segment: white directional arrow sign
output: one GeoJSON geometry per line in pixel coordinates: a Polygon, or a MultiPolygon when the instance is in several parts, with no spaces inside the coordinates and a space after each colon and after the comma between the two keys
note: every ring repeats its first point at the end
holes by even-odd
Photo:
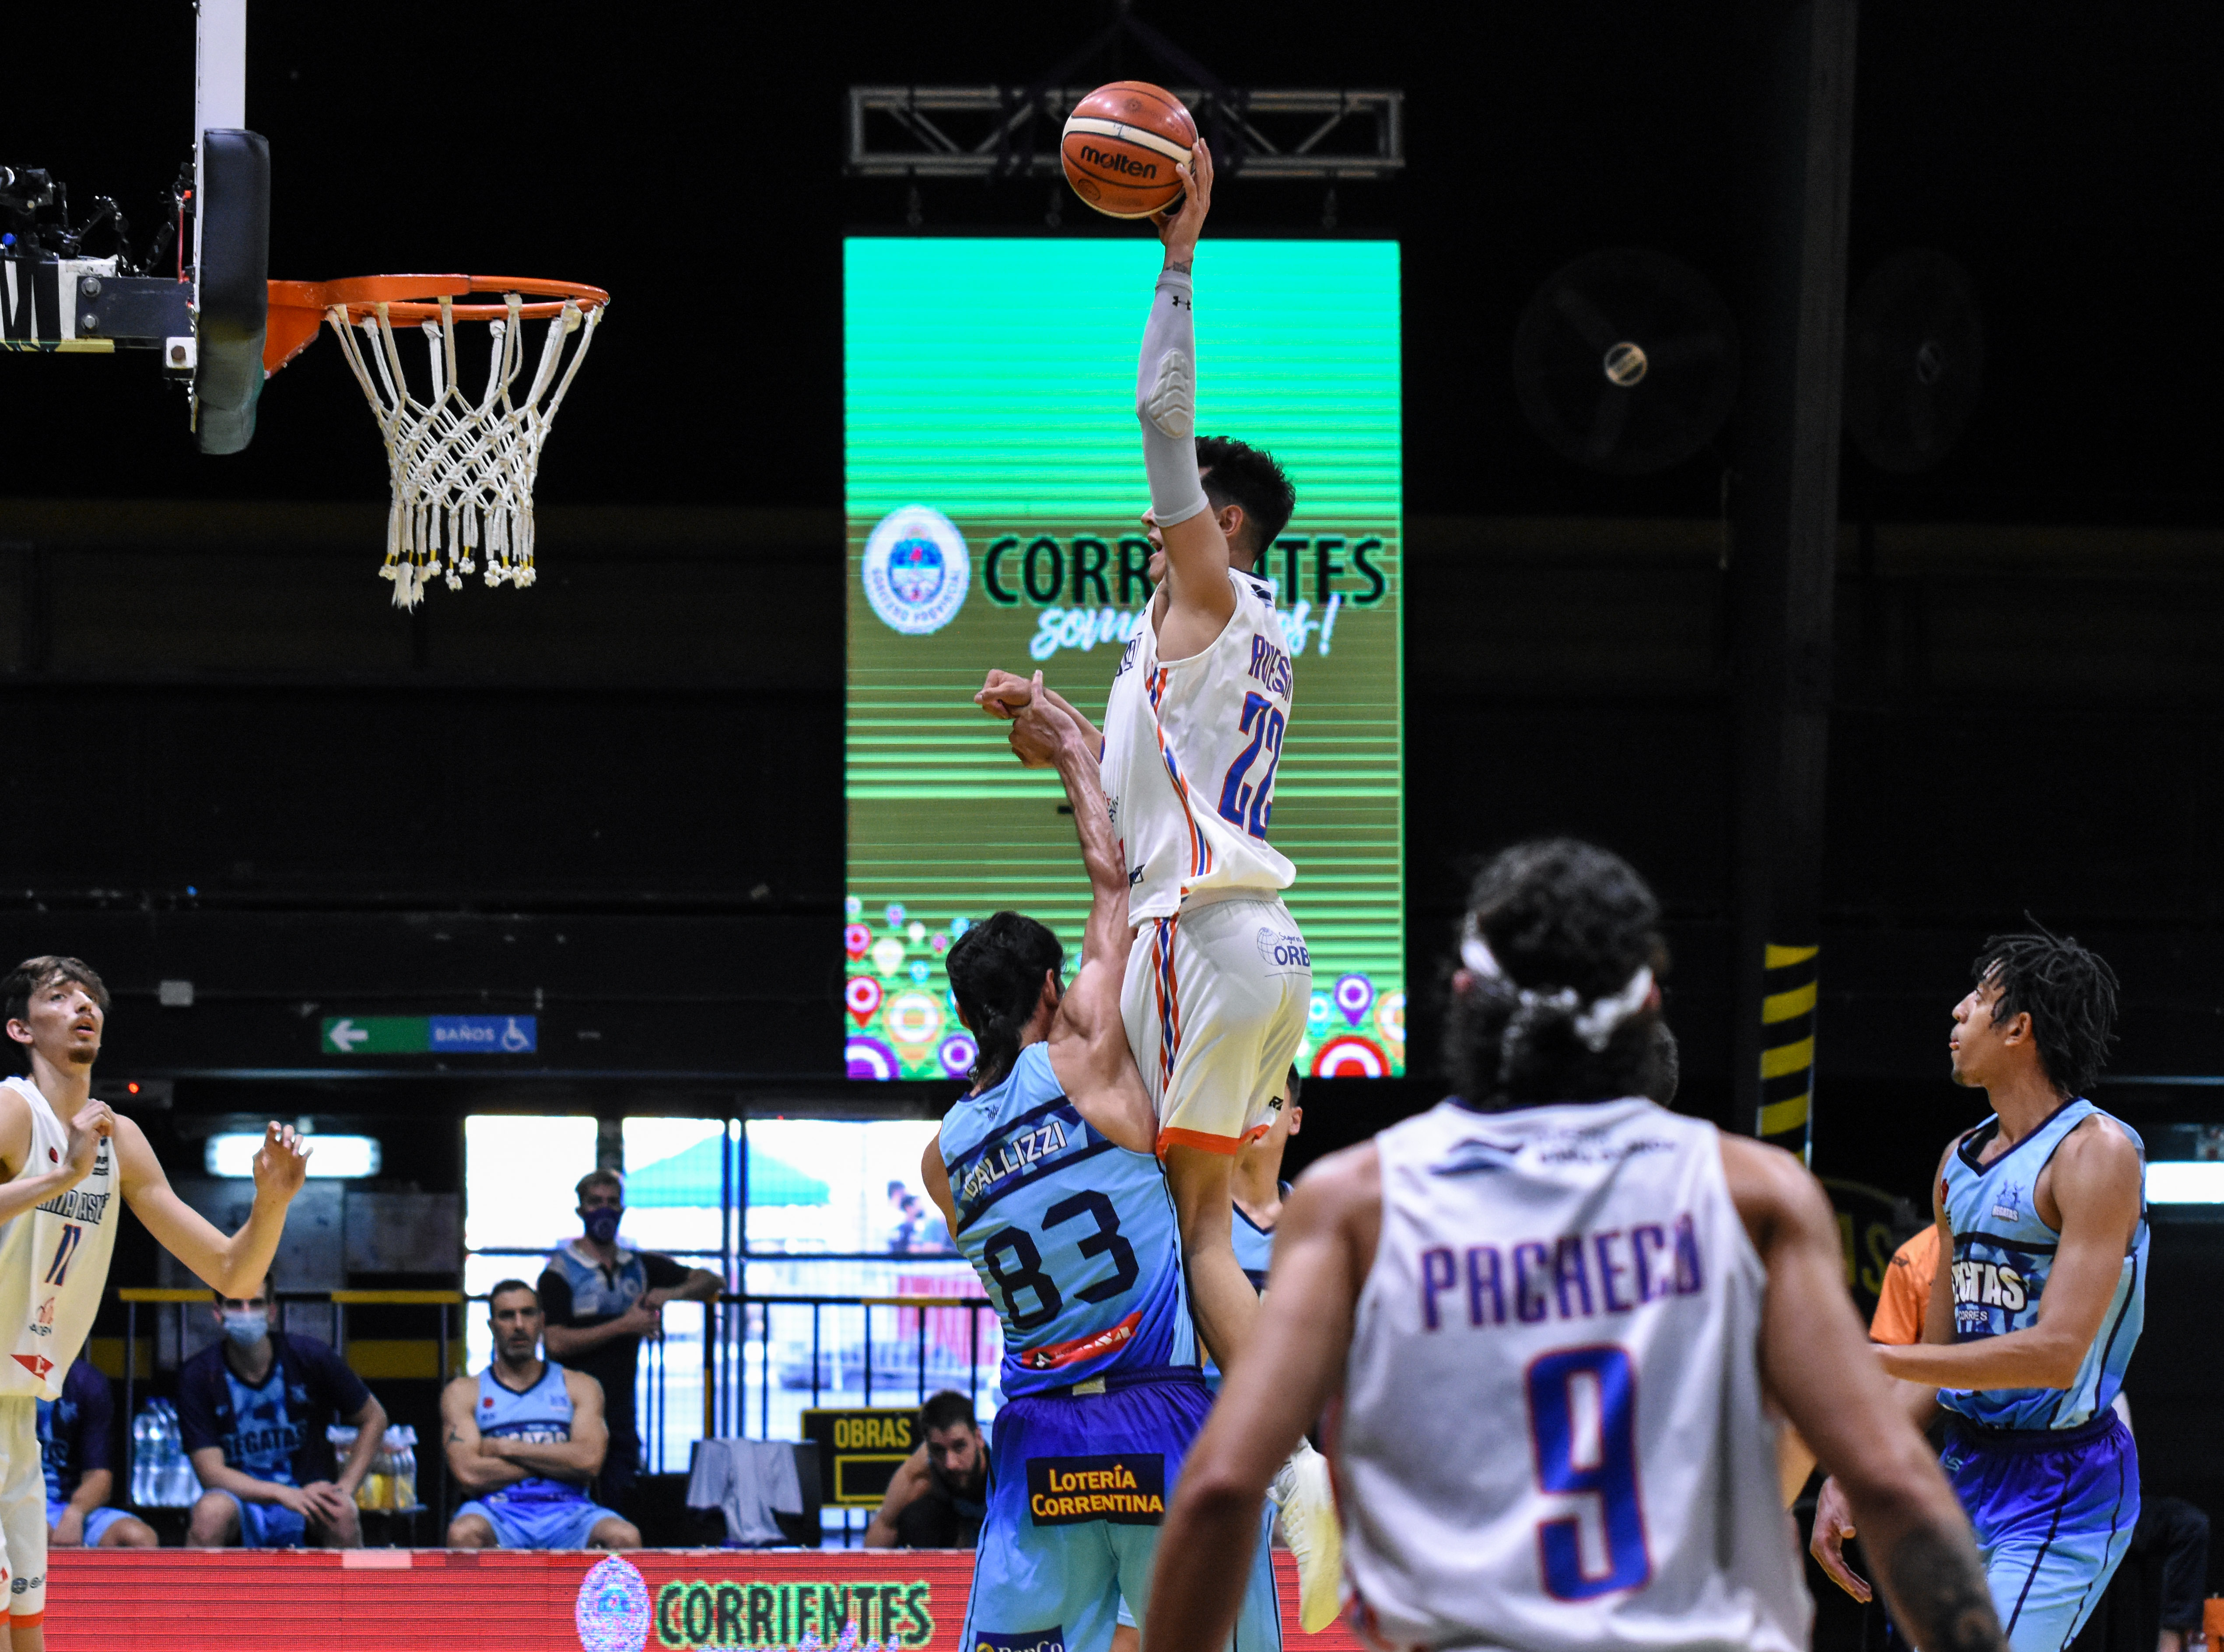
{"type": "Polygon", "coordinates": [[[370,1037],[370,1030],[356,1027],[350,1018],[341,1018],[326,1027],[325,1036],[329,1042],[343,1054],[352,1053],[358,1045],[370,1037]]]}

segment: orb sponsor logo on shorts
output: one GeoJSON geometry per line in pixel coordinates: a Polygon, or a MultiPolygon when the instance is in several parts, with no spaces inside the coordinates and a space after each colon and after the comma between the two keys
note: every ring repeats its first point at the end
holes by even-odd
{"type": "Polygon", "coordinates": [[[970,582],[970,557],[964,537],[945,514],[925,506],[907,506],[889,514],[876,525],[869,537],[862,561],[861,576],[868,602],[876,616],[893,629],[907,635],[926,635],[940,629],[955,616],[964,602],[970,582]]]}
{"type": "Polygon", "coordinates": [[[1033,1525],[1045,1526],[1103,1521],[1115,1523],[1157,1525],[1165,1514],[1165,1460],[1161,1453],[1121,1453],[1104,1455],[1030,1459],[1027,1464],[1028,1506],[1033,1525]]]}
{"type": "Polygon", "coordinates": [[[1255,940],[1259,954],[1270,973],[1311,973],[1310,952],[1301,936],[1263,925],[1257,931],[1255,940]]]}
{"type": "Polygon", "coordinates": [[[1015,1633],[1002,1633],[983,1630],[976,1632],[973,1652],[1065,1652],[1062,1625],[1053,1625],[1047,1629],[1015,1633]]]}

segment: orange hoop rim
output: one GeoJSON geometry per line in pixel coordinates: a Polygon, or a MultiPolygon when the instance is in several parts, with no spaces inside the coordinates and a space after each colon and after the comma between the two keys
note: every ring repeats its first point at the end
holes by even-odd
{"type": "MultiPolygon", "coordinates": [[[[437,319],[441,312],[440,298],[452,300],[474,294],[516,293],[545,300],[521,305],[518,312],[522,319],[547,320],[559,315],[567,301],[577,303],[584,312],[608,305],[608,292],[586,284],[543,278],[448,274],[370,275],[320,282],[271,281],[269,284],[270,306],[310,310],[320,317],[334,306],[343,308],[352,321],[363,320],[384,303],[390,322],[411,324],[437,319]]],[[[448,311],[455,321],[487,322],[507,318],[511,312],[507,303],[452,304],[448,311]]]]}

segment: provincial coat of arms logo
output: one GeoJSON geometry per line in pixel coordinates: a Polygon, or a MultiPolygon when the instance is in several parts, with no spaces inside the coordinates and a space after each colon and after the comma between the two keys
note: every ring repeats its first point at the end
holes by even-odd
{"type": "Polygon", "coordinates": [[[652,1621],[650,1601],[644,1579],[635,1566],[614,1554],[589,1570],[580,1586],[575,1606],[575,1621],[583,1652],[642,1652],[652,1621]]]}
{"type": "Polygon", "coordinates": [[[970,558],[964,538],[945,515],[926,506],[907,506],[889,514],[876,524],[867,541],[859,572],[867,598],[875,615],[892,628],[907,635],[926,635],[945,626],[963,605],[970,583],[970,558]]]}

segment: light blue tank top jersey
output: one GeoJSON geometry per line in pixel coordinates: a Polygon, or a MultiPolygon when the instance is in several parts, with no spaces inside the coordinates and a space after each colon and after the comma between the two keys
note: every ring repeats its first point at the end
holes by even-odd
{"type": "Polygon", "coordinates": [[[1064,1095],[1048,1062],[1046,1044],[1027,1045],[1004,1081],[953,1107],[943,1123],[938,1139],[957,1217],[957,1244],[975,1267],[1002,1321],[1006,1345],[1001,1381],[1008,1399],[1122,1372],[1197,1365],[1197,1347],[1186,1299],[1175,1208],[1155,1157],[1121,1148],[1096,1132],[1064,1095]]]}
{"type": "MultiPolygon", "coordinates": [[[[1232,1245],[1237,1262],[1256,1290],[1264,1294],[1269,1272],[1273,1240],[1273,1230],[1259,1228],[1239,1206],[1232,1206],[1232,1245]]],[[[1288,1182],[1279,1183],[1279,1195],[1286,1200],[1291,1189],[1288,1182]]]]}
{"type": "MultiPolygon", "coordinates": [[[[492,1365],[480,1375],[476,1421],[481,1434],[543,1443],[568,1443],[573,1411],[562,1367],[547,1362],[540,1380],[521,1394],[499,1382],[492,1365]]],[[[497,1504],[510,1502],[537,1504],[584,1501],[586,1494],[584,1485],[549,1478],[530,1477],[484,1495],[481,1501],[497,1504]]]]}
{"type": "MultiPolygon", "coordinates": [[[[2069,1132],[2101,1110],[2082,1098],[2067,1102],[2032,1134],[1986,1165],[1977,1157],[2000,1129],[1997,1115],[1970,1132],[1949,1157],[1944,1176],[1945,1208],[1955,1243],[1951,1279],[1956,1343],[2024,1330],[2035,1322],[2060,1235],[2037,1215],[2032,1197],[2039,1175],[2069,1132]]],[[[2143,1197],[2141,1213],[2100,1328],[2069,1390],[1941,1390],[1941,1404],[1983,1426],[2016,1429],[2065,1429],[2089,1422],[2112,1404],[2142,1327],[2149,1232],[2143,1197]]],[[[2138,1134],[2111,1117],[2143,1153],[2138,1134]]]]}
{"type": "MultiPolygon", "coordinates": [[[[1232,1245],[1236,1261],[1256,1290],[1263,1294],[1269,1274],[1274,1230],[1260,1228],[1238,1205],[1231,1205],[1232,1245]]],[[[1207,1384],[1217,1392],[1223,1373],[1208,1356],[1204,1365],[1207,1384]]],[[[1290,1183],[1279,1183],[1279,1193],[1286,1201],[1290,1192],[1290,1183]]]]}

